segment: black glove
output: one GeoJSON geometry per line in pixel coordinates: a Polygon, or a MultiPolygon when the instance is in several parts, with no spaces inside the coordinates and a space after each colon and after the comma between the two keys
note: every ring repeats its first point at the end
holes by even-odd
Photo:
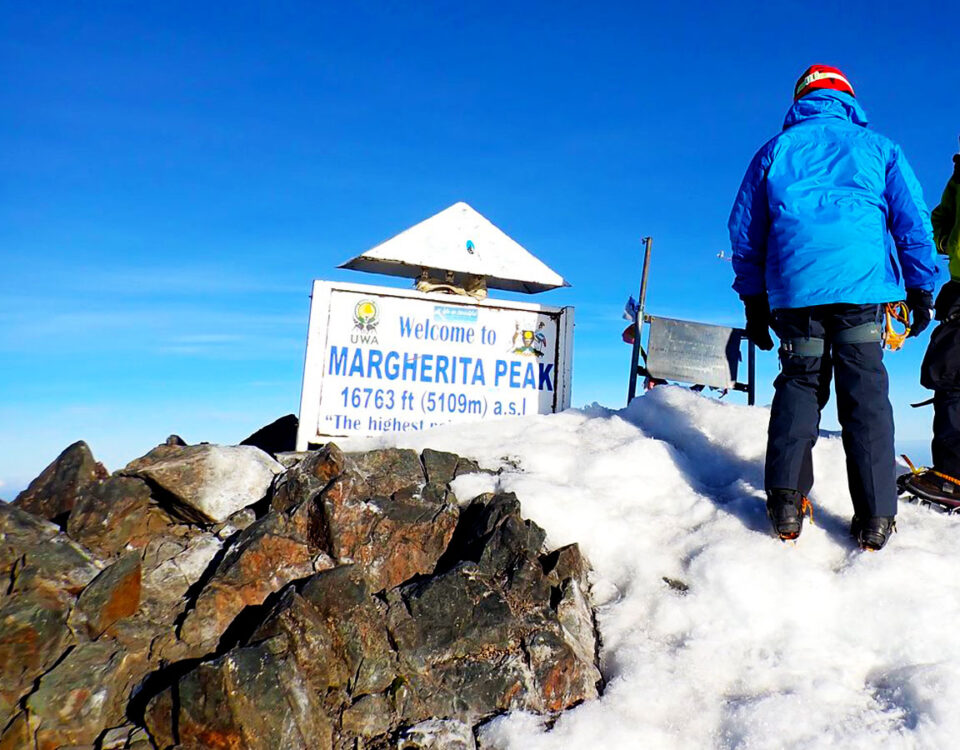
{"type": "Polygon", "coordinates": [[[912,314],[912,323],[908,337],[913,337],[918,336],[921,332],[927,328],[931,321],[931,309],[933,305],[933,297],[931,292],[919,289],[908,289],[906,293],[906,303],[912,314]]]}
{"type": "Polygon", "coordinates": [[[770,311],[766,293],[757,295],[741,296],[745,309],[747,338],[760,349],[766,351],[773,349],[774,344],[769,332],[770,311]]]}

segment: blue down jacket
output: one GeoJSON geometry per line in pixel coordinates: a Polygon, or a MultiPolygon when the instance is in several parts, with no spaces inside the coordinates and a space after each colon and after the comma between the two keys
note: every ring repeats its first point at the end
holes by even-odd
{"type": "Polygon", "coordinates": [[[785,118],[784,129],[756,154],[744,178],[729,220],[735,276],[734,289],[743,296],[767,292],[772,310],[836,303],[865,304],[903,300],[905,287],[933,291],[937,271],[930,218],[919,183],[898,145],[868,128],[866,115],[854,97],[842,92],[822,90],[796,101],[785,118]]]}

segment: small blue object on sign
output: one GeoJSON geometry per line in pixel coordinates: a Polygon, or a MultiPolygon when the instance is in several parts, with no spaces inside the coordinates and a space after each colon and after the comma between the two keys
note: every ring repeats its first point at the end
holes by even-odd
{"type": "Polygon", "coordinates": [[[472,324],[477,322],[479,310],[475,307],[465,306],[454,306],[434,305],[433,321],[437,323],[459,323],[472,324]]]}
{"type": "Polygon", "coordinates": [[[472,240],[468,240],[466,244],[466,248],[468,252],[472,254],[473,253],[475,248],[474,244],[472,240]]]}

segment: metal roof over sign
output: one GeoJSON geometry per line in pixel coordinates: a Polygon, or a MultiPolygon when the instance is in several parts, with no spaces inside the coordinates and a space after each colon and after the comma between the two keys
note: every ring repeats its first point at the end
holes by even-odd
{"type": "Polygon", "coordinates": [[[480,277],[486,279],[486,287],[524,293],[536,293],[569,285],[563,278],[465,202],[459,202],[343,264],[340,268],[418,279],[425,271],[449,272],[460,286],[465,277],[480,277]]]}

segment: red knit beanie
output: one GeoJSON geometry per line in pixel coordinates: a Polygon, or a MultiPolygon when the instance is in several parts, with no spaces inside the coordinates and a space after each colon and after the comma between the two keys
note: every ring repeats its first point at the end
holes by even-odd
{"type": "Polygon", "coordinates": [[[796,84],[794,97],[795,101],[818,89],[830,89],[844,92],[855,97],[854,89],[844,74],[837,68],[824,65],[812,65],[802,74],[796,84]]]}

